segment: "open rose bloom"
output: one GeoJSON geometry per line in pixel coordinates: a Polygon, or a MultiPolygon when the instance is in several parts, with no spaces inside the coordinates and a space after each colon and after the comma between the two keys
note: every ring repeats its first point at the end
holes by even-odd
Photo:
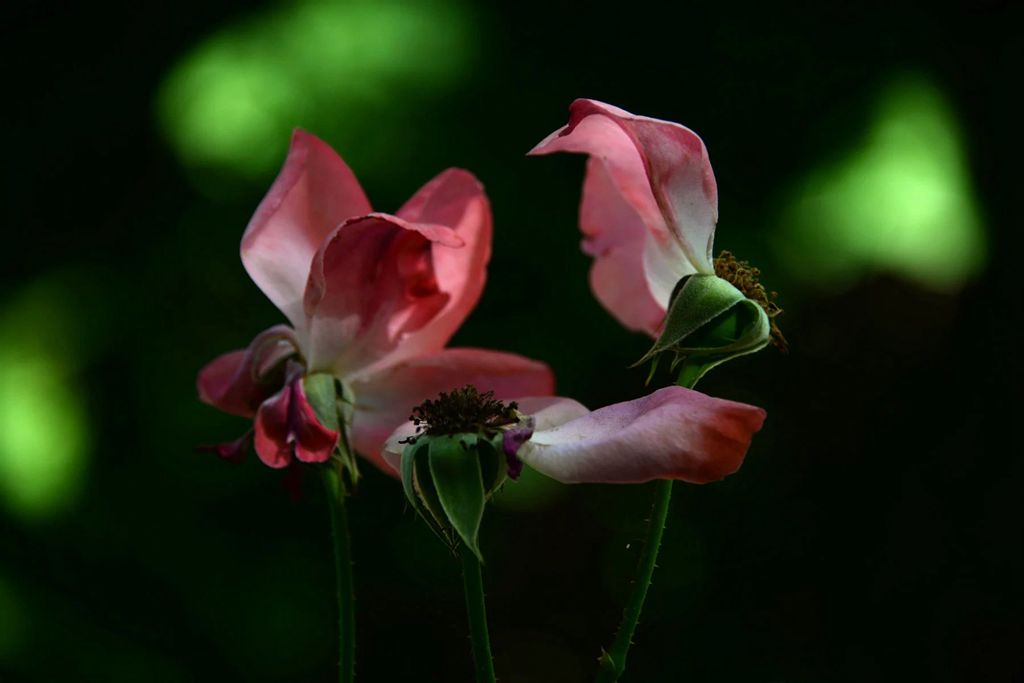
{"type": "MultiPolygon", "coordinates": [[[[218,356],[200,372],[197,383],[200,399],[224,411],[255,420],[252,438],[258,457],[270,467],[284,467],[294,460],[323,463],[343,443],[380,466],[383,444],[395,428],[407,420],[413,406],[436,393],[469,383],[502,397],[551,394],[554,379],[546,365],[513,354],[470,348],[445,349],[446,344],[480,298],[490,253],[492,224],[489,203],[479,182],[467,171],[449,168],[425,185],[394,215],[375,213],[351,170],[328,145],[308,133],[296,131],[283,169],[251,220],[242,239],[241,258],[251,278],[287,318],[291,326],[279,325],[258,334],[248,348],[218,356]],[[342,417],[335,427],[319,416],[309,393],[327,388],[342,417]]],[[[248,436],[217,448],[222,456],[239,455],[250,441],[248,436]]]]}
{"type": "Polygon", "coordinates": [[[593,100],[581,99],[572,102],[569,123],[540,142],[529,154],[540,155],[563,151],[589,154],[580,207],[580,226],[584,234],[583,249],[596,259],[591,271],[591,287],[601,304],[627,328],[658,337],[675,287],[684,276],[696,274],[715,275],[712,248],[718,213],[716,183],[705,146],[696,134],[680,124],[630,114],[622,109],[593,100]]]}

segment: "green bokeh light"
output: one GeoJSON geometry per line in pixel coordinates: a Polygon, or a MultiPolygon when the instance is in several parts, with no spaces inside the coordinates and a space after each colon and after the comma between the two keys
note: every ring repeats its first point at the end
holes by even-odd
{"type": "Polygon", "coordinates": [[[886,271],[900,274],[932,289],[949,290],[959,287],[983,266],[986,248],[985,237],[971,189],[958,125],[941,91],[921,77],[905,77],[889,84],[880,94],[872,125],[862,143],[846,160],[813,172],[796,194],[785,217],[785,238],[778,247],[794,272],[834,286],[846,286],[867,272],[886,271]]]}
{"type": "Polygon", "coordinates": [[[472,60],[471,22],[461,8],[449,3],[422,3],[394,0],[357,0],[350,2],[305,0],[268,10],[220,31],[198,46],[171,70],[157,98],[160,122],[183,161],[189,166],[220,169],[248,177],[261,177],[279,162],[292,127],[303,126],[339,144],[364,142],[371,123],[377,132],[373,142],[381,146],[401,138],[402,123],[416,118],[417,100],[457,83],[472,60]]]}
{"type": "Polygon", "coordinates": [[[29,520],[48,518],[68,508],[80,492],[89,443],[89,429],[81,394],[72,381],[76,359],[71,341],[75,339],[75,331],[65,304],[75,300],[71,294],[50,286],[35,286],[25,291],[0,313],[0,501],[14,514],[29,520]]]}

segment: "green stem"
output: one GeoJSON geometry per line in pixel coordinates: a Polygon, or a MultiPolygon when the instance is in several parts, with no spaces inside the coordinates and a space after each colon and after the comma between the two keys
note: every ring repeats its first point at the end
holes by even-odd
{"type": "Polygon", "coordinates": [[[477,558],[469,548],[462,546],[459,551],[462,566],[466,603],[477,683],[494,683],[496,679],[493,666],[487,622],[481,567],[477,558]]]}
{"type": "Polygon", "coordinates": [[[339,647],[339,670],[338,679],[340,683],[353,683],[355,672],[355,624],[352,561],[345,495],[339,491],[337,472],[330,468],[325,468],[324,479],[330,516],[332,541],[334,549],[338,611],[339,647]]]}
{"type": "Polygon", "coordinates": [[[626,659],[639,618],[642,611],[655,567],[671,500],[673,480],[660,480],[655,483],[655,497],[646,537],[637,572],[629,597],[623,612],[623,617],[612,645],[607,652],[603,652],[600,658],[601,668],[597,678],[598,683],[613,683],[619,679],[625,669],[626,659]]]}
{"type": "MultiPolygon", "coordinates": [[[[655,483],[654,501],[643,548],[641,552],[638,568],[628,599],[623,611],[623,616],[611,646],[607,651],[603,651],[599,659],[601,667],[597,677],[597,683],[615,683],[625,670],[627,657],[634,633],[642,611],[655,568],[672,496],[673,480],[660,480],[655,483]]],[[[679,384],[691,389],[696,383],[696,379],[688,379],[685,366],[679,377],[679,384]]]]}

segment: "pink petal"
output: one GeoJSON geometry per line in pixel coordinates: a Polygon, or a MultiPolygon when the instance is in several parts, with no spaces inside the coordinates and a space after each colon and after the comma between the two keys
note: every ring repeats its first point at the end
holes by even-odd
{"type": "Polygon", "coordinates": [[[438,224],[450,227],[464,243],[462,247],[452,247],[436,241],[432,246],[432,260],[438,288],[449,297],[446,304],[425,326],[407,335],[399,346],[387,359],[387,363],[393,364],[408,358],[438,351],[443,348],[479,300],[486,280],[486,267],[491,254],[492,220],[490,205],[481,183],[468,171],[453,168],[444,171],[425,185],[397,212],[397,216],[411,222],[438,224]]]}
{"type": "Polygon", "coordinates": [[[323,462],[329,459],[339,439],[339,434],[321,424],[305,395],[301,376],[298,376],[277,394],[263,402],[256,415],[254,431],[254,444],[257,454],[264,463],[273,468],[283,468],[290,464],[293,452],[298,460],[304,462],[323,462]]]}
{"type": "Polygon", "coordinates": [[[433,261],[435,243],[461,249],[463,243],[454,230],[441,225],[414,223],[383,214],[370,214],[347,222],[334,231],[314,256],[304,301],[309,337],[304,347],[310,371],[329,371],[339,376],[348,376],[363,369],[393,352],[405,336],[431,322],[446,306],[450,296],[439,289],[433,261]]]}
{"type": "Polygon", "coordinates": [[[661,389],[643,398],[609,406],[545,430],[537,430],[517,454],[526,464],[563,483],[639,483],[657,479],[679,479],[694,483],[704,483],[720,479],[739,469],[753,436],[761,428],[766,412],[754,406],[709,397],[693,390],[673,386],[661,389]]]}
{"type": "Polygon", "coordinates": [[[295,449],[295,455],[298,460],[304,462],[325,462],[330,458],[339,440],[339,434],[321,424],[306,397],[302,380],[298,379],[292,383],[291,426],[295,449]]]}
{"type": "Polygon", "coordinates": [[[508,399],[525,395],[544,395],[553,392],[554,379],[551,370],[544,364],[514,354],[467,348],[443,350],[432,355],[415,358],[385,369],[353,384],[355,404],[351,435],[353,445],[358,452],[386,471],[390,470],[381,459],[381,452],[390,435],[401,425],[409,420],[412,408],[428,399],[436,398],[439,393],[471,384],[481,391],[493,390],[499,399],[508,399]]]}
{"type": "Polygon", "coordinates": [[[674,283],[684,276],[695,272],[714,273],[711,250],[717,215],[717,187],[704,144],[696,134],[679,124],[638,116],[598,101],[579,99],[572,103],[569,123],[543,140],[529,154],[544,154],[561,151],[586,153],[603,160],[610,179],[621,197],[635,212],[647,229],[649,238],[644,251],[645,277],[656,288],[655,295],[662,307],[668,306],[664,283],[674,283]]]}
{"type": "Polygon", "coordinates": [[[649,232],[632,206],[624,199],[610,176],[605,162],[598,157],[591,157],[588,161],[580,208],[580,225],[584,234],[583,251],[596,258],[590,273],[590,283],[597,299],[627,329],[645,332],[656,338],[662,325],[675,281],[668,285],[667,292],[663,282],[652,283],[645,270],[644,259],[648,243],[656,241],[654,234],[649,232]]]}
{"type": "Polygon", "coordinates": [[[264,402],[257,411],[254,428],[254,447],[259,458],[268,466],[279,469],[287,466],[291,462],[292,448],[289,417],[292,393],[289,385],[264,402]]]}
{"type": "Polygon", "coordinates": [[[222,355],[207,364],[199,373],[197,379],[197,389],[201,400],[225,412],[251,418],[264,400],[279,389],[281,385],[280,377],[275,381],[271,371],[284,358],[296,352],[297,342],[291,329],[283,324],[269,328],[256,336],[247,349],[233,351],[222,355]]]}
{"type": "Polygon", "coordinates": [[[303,295],[313,257],[329,233],[347,218],[370,213],[371,206],[353,173],[337,154],[325,143],[314,136],[301,130],[296,130],[283,168],[249,223],[241,243],[241,256],[246,269],[258,286],[298,329],[305,323],[302,307],[303,295]]]}

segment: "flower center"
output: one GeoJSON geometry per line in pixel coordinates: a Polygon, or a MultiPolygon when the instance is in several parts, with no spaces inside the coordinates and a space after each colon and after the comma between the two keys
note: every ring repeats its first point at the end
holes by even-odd
{"type": "Polygon", "coordinates": [[[416,427],[417,434],[408,441],[413,442],[419,435],[446,435],[466,433],[477,433],[492,437],[504,428],[520,422],[517,402],[505,403],[494,398],[494,391],[480,393],[473,385],[466,385],[462,388],[440,393],[437,399],[427,400],[413,409],[410,419],[416,427]]]}
{"type": "Polygon", "coordinates": [[[772,343],[779,349],[783,351],[788,350],[788,344],[774,319],[784,311],[776,304],[777,292],[768,292],[763,285],[759,282],[760,270],[752,266],[746,261],[738,260],[730,251],[724,250],[714,260],[715,275],[727,281],[743,293],[746,297],[759,305],[766,313],[770,323],[770,332],[772,343]]]}

